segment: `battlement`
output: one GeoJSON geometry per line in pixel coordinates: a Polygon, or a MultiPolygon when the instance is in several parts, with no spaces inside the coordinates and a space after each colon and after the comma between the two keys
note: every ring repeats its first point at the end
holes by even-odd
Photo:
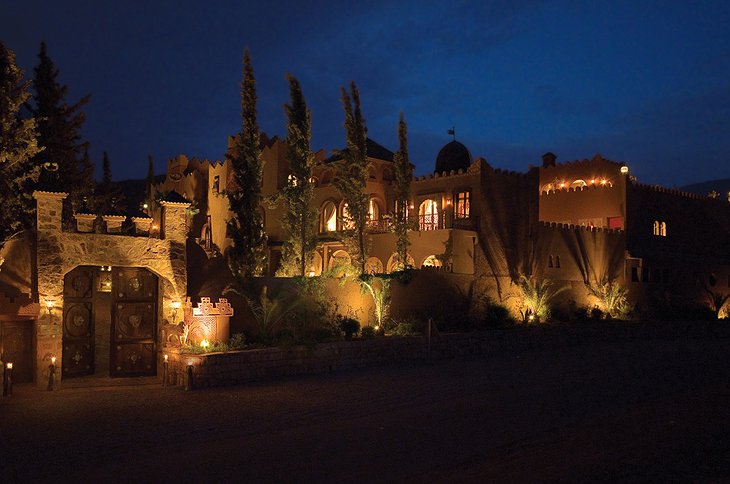
{"type": "Polygon", "coordinates": [[[599,227],[593,227],[581,225],[567,224],[560,223],[556,222],[549,222],[541,221],[537,223],[541,227],[562,230],[571,230],[575,231],[599,233],[614,234],[622,233],[625,231],[622,229],[615,229],[599,227]]]}
{"type": "Polygon", "coordinates": [[[593,191],[613,188],[613,182],[607,182],[606,184],[596,183],[589,185],[582,186],[576,187],[569,187],[547,190],[549,191],[541,190],[540,195],[542,196],[549,195],[553,195],[561,193],[571,193],[587,191],[593,191]]]}
{"type": "Polygon", "coordinates": [[[674,188],[669,188],[658,185],[653,185],[638,183],[633,184],[638,188],[658,193],[663,193],[682,198],[698,200],[713,200],[713,198],[706,195],[701,195],[694,193],[684,191],[674,188]]]}
{"type": "Polygon", "coordinates": [[[557,163],[553,166],[544,167],[540,168],[546,172],[555,171],[559,171],[564,169],[579,168],[587,168],[600,163],[610,165],[615,165],[617,169],[624,163],[610,160],[603,158],[600,154],[596,154],[593,158],[580,160],[561,162],[563,163],[557,163]]]}

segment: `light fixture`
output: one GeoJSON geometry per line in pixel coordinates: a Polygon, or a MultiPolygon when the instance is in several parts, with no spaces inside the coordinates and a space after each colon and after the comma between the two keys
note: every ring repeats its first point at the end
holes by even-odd
{"type": "Polygon", "coordinates": [[[205,349],[207,349],[209,346],[209,342],[205,339],[201,341],[201,347],[205,349]]]}
{"type": "Polygon", "coordinates": [[[629,173],[629,169],[627,165],[622,165],[620,169],[621,174],[623,174],[625,175],[629,173]]]}
{"type": "Polygon", "coordinates": [[[13,364],[12,362],[8,362],[6,365],[6,367],[8,370],[12,370],[13,368],[13,364]]]}
{"type": "Polygon", "coordinates": [[[49,319],[49,323],[53,323],[52,311],[55,305],[55,304],[54,300],[48,299],[45,304],[48,311],[49,319]]]}
{"type": "Polygon", "coordinates": [[[54,355],[53,357],[52,355],[51,360],[52,365],[55,365],[56,361],[56,357],[54,355]]]}
{"type": "Polygon", "coordinates": [[[164,354],[164,362],[167,363],[168,361],[168,354],[164,354]]]}
{"type": "Polygon", "coordinates": [[[176,320],[177,311],[179,310],[181,306],[181,302],[178,300],[171,302],[171,306],[173,310],[173,325],[175,324],[176,320]]]}
{"type": "Polygon", "coordinates": [[[601,185],[605,185],[607,184],[607,180],[606,179],[602,179],[604,180],[601,180],[601,185]]]}

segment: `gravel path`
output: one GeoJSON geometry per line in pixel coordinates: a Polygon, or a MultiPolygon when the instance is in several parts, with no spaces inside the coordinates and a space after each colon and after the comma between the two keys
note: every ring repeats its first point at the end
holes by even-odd
{"type": "Polygon", "coordinates": [[[70,389],[49,393],[18,385],[12,398],[0,398],[0,482],[58,481],[67,482],[336,482],[427,481],[471,482],[600,481],[643,482],[730,481],[730,341],[701,341],[680,339],[669,342],[633,342],[469,360],[363,370],[194,392],[150,386],[70,389]]]}

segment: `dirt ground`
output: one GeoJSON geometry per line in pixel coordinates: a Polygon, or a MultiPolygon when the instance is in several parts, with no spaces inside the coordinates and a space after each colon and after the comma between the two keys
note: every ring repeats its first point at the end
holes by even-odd
{"type": "Polygon", "coordinates": [[[155,385],[64,389],[53,393],[16,385],[14,396],[0,399],[0,482],[58,481],[67,482],[516,482],[730,482],[730,341],[703,341],[680,339],[674,341],[621,343],[484,358],[352,371],[226,388],[189,392],[155,385]]]}

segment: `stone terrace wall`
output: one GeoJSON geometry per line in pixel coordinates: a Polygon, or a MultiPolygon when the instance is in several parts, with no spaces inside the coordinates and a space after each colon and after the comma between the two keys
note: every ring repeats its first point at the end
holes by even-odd
{"type": "Polygon", "coordinates": [[[534,327],[471,333],[441,335],[431,339],[430,350],[427,338],[421,337],[374,339],[320,344],[314,349],[299,347],[288,349],[272,348],[203,355],[170,355],[169,379],[173,383],[182,384],[186,365],[192,364],[194,385],[198,387],[224,386],[287,376],[314,374],[357,368],[421,361],[512,354],[528,351],[559,350],[566,347],[629,341],[671,340],[681,337],[698,338],[730,338],[730,324],[719,322],[665,323],[605,323],[596,324],[534,327]]]}

